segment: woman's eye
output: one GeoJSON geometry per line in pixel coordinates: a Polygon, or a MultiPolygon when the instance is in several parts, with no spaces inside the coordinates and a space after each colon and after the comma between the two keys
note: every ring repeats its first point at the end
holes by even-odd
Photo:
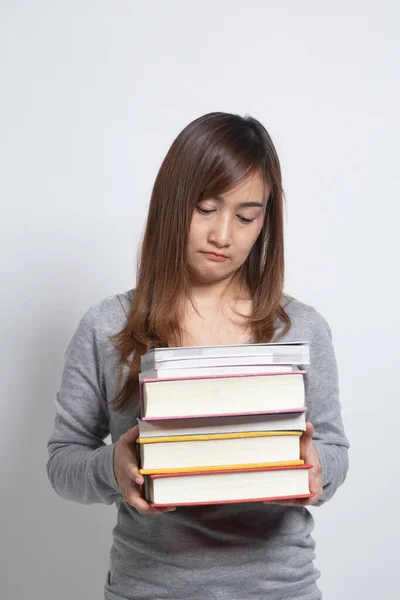
{"type": "MultiPolygon", "coordinates": [[[[205,215],[212,214],[210,213],[216,212],[216,209],[210,209],[204,208],[200,206],[196,206],[196,209],[200,214],[205,215]]],[[[256,219],[251,219],[244,217],[240,215],[237,215],[238,220],[243,224],[248,224],[254,221],[256,219]]]]}
{"type": "Polygon", "coordinates": [[[209,214],[215,211],[215,209],[205,209],[199,206],[196,207],[196,208],[199,213],[202,214],[209,214]]]}
{"type": "Polygon", "coordinates": [[[238,218],[240,222],[246,224],[250,223],[254,221],[254,219],[249,219],[242,216],[238,215],[238,218]]]}

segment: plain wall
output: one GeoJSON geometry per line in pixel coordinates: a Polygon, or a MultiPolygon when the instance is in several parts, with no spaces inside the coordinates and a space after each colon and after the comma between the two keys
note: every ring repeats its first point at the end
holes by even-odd
{"type": "Polygon", "coordinates": [[[400,332],[397,302],[399,290],[399,193],[398,156],[400,91],[398,26],[400,14],[398,2],[337,1],[333,3],[254,1],[156,2],[67,0],[2,1],[0,5],[1,316],[0,399],[1,404],[0,597],[5,600],[101,599],[116,515],[115,507],[77,505],[60,499],[52,490],[46,476],[47,440],[53,423],[53,402],[59,385],[65,348],[85,310],[102,298],[135,287],[136,252],[142,233],[152,184],[164,154],[179,131],[196,116],[215,110],[253,115],[264,123],[276,144],[281,160],[287,203],[287,292],[316,307],[330,323],[339,365],[343,419],[351,442],[350,469],[346,483],[326,506],[312,509],[316,522],[316,566],[323,572],[319,584],[326,600],[393,598],[397,587],[399,521],[398,514],[399,481],[398,452],[399,389],[396,369],[400,332]]]}

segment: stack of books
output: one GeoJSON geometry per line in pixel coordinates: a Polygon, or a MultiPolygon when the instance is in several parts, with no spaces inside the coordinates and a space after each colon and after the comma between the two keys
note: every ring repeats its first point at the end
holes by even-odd
{"type": "Polygon", "coordinates": [[[145,479],[144,496],[154,506],[171,506],[260,501],[309,497],[308,470],[310,466],[300,459],[300,437],[305,429],[305,410],[304,372],[299,366],[309,365],[309,346],[307,342],[274,344],[243,344],[226,346],[163,348],[152,349],[141,358],[140,389],[141,417],[139,421],[138,456],[139,468],[145,479]]]}

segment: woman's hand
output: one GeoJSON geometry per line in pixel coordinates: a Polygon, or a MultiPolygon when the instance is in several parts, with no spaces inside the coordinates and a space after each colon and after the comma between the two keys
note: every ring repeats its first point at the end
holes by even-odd
{"type": "Polygon", "coordinates": [[[132,506],[141,514],[159,514],[175,510],[175,507],[155,508],[142,498],[139,488],[144,482],[144,477],[139,473],[136,455],[136,443],[139,433],[138,425],[136,425],[121,436],[115,446],[114,453],[114,471],[117,484],[125,501],[132,506]]]}
{"type": "Polygon", "coordinates": [[[308,498],[277,501],[267,501],[266,504],[270,503],[294,506],[303,506],[314,505],[319,499],[323,492],[322,471],[321,465],[319,459],[318,451],[312,441],[312,437],[314,432],[314,428],[312,424],[308,422],[306,424],[306,430],[302,435],[300,439],[300,458],[307,464],[311,464],[312,468],[309,471],[309,489],[313,496],[308,498]]]}

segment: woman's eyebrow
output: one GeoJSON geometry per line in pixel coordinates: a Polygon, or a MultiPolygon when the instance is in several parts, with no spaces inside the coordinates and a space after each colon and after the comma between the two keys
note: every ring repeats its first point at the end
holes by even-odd
{"type": "MultiPolygon", "coordinates": [[[[238,205],[239,208],[251,207],[262,208],[264,207],[264,203],[262,202],[249,201],[247,202],[240,202],[238,205]]],[[[223,197],[219,195],[213,195],[215,196],[211,196],[211,199],[217,200],[217,201],[221,202],[223,201],[223,197]]]]}

